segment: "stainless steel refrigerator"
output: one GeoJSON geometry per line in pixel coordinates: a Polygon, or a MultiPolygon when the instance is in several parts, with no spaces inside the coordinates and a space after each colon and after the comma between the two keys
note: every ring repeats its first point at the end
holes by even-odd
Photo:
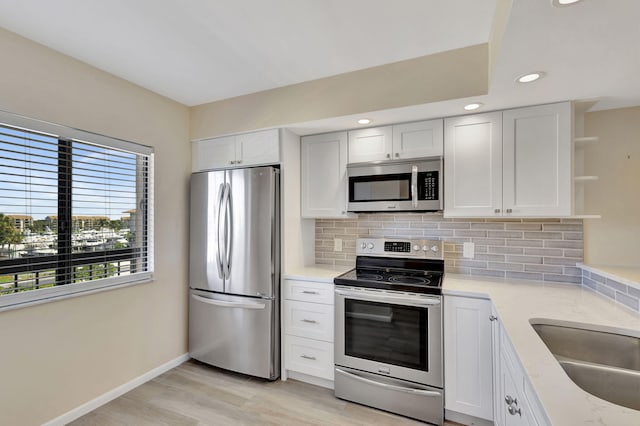
{"type": "Polygon", "coordinates": [[[280,255],[279,170],[272,167],[251,168],[194,173],[191,178],[190,244],[189,353],[192,358],[217,367],[272,380],[280,376],[280,319],[279,310],[280,255]]]}

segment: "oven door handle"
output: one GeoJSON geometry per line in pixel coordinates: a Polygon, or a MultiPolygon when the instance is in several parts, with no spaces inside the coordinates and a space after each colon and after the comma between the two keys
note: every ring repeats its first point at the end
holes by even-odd
{"type": "Polygon", "coordinates": [[[359,376],[355,374],[347,372],[339,368],[335,368],[335,372],[348,377],[362,382],[368,384],[380,387],[391,390],[407,393],[428,396],[432,396],[437,397],[442,395],[440,392],[424,390],[420,389],[410,388],[383,383],[379,382],[359,376]]]}
{"type": "Polygon", "coordinates": [[[395,304],[402,304],[414,306],[428,307],[433,306],[439,306],[441,302],[440,298],[427,298],[416,296],[404,295],[400,296],[389,294],[380,295],[368,293],[364,291],[351,291],[336,288],[335,293],[342,296],[352,297],[353,299],[366,300],[390,303],[395,304]]]}

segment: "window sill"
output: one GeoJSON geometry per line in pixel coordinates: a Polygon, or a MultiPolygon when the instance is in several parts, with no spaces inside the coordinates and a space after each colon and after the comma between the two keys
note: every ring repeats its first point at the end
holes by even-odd
{"type": "Polygon", "coordinates": [[[140,273],[135,280],[122,278],[98,280],[75,284],[68,284],[50,288],[28,291],[0,296],[0,313],[11,310],[34,306],[45,303],[54,302],[76,297],[133,286],[135,285],[153,282],[153,273],[140,273]]]}

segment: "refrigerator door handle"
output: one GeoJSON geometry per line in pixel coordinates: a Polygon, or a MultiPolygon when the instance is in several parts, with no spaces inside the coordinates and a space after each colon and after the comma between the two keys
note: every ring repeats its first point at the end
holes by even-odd
{"type": "Polygon", "coordinates": [[[263,303],[255,303],[233,302],[225,301],[207,298],[192,294],[191,297],[196,300],[205,303],[216,306],[232,308],[253,309],[259,310],[264,309],[266,305],[263,303]]]}
{"type": "Polygon", "coordinates": [[[231,204],[230,197],[231,187],[229,183],[226,183],[224,195],[224,207],[225,213],[224,228],[225,252],[223,262],[223,267],[224,275],[225,279],[229,279],[230,271],[230,259],[232,239],[232,225],[231,204]]]}
{"type": "Polygon", "coordinates": [[[224,198],[224,194],[225,184],[221,183],[219,187],[218,200],[217,204],[218,208],[217,215],[217,223],[216,238],[217,242],[216,247],[216,261],[218,273],[218,278],[224,279],[222,264],[222,255],[220,234],[221,230],[221,221],[220,221],[222,210],[222,203],[224,198]]]}

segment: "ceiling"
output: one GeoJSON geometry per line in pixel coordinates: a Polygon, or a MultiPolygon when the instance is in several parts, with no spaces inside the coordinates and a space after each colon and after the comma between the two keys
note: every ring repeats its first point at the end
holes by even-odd
{"type": "MultiPolygon", "coordinates": [[[[163,0],[57,0],[53,2],[0,0],[0,26],[155,92],[190,106],[472,45],[489,42],[497,0],[272,0],[190,0],[186,2],[163,0]]],[[[463,114],[462,106],[471,100],[484,103],[483,111],[564,100],[598,98],[597,109],[640,105],[640,49],[636,46],[640,36],[640,2],[636,0],[584,0],[572,6],[557,8],[548,0],[514,0],[487,94],[471,99],[461,99],[366,113],[377,124],[463,114]],[[546,77],[530,85],[515,84],[515,76],[534,70],[546,71],[546,77]]],[[[355,127],[355,115],[292,125],[301,134],[355,127]]]]}

